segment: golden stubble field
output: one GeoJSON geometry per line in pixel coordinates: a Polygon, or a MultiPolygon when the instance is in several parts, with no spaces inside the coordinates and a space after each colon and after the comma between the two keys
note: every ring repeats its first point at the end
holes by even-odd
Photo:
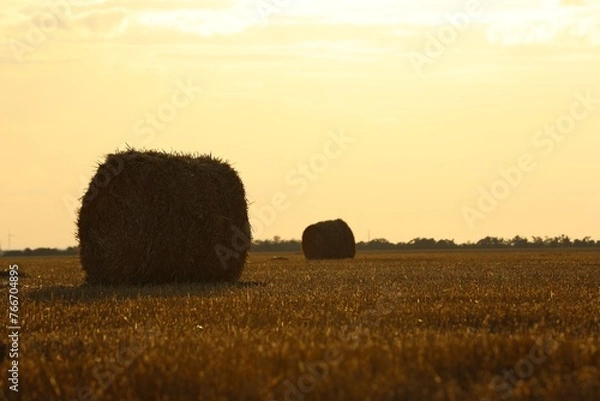
{"type": "MultiPolygon", "coordinates": [[[[233,285],[180,285],[114,288],[83,285],[84,277],[77,258],[44,258],[0,259],[5,270],[11,263],[19,264],[19,316],[22,328],[19,340],[19,387],[22,400],[465,400],[600,400],[600,251],[461,251],[445,252],[363,253],[353,260],[331,261],[307,261],[299,254],[282,254],[287,260],[273,260],[273,254],[252,254],[240,283],[233,285]]],[[[10,359],[5,357],[2,363],[3,398],[11,396],[6,384],[10,359]]],[[[8,280],[3,276],[1,285],[6,289],[8,280]]],[[[8,311],[7,296],[3,307],[8,311]]]]}

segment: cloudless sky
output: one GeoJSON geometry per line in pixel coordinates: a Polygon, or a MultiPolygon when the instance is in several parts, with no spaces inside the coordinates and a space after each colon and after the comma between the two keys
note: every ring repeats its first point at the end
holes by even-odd
{"type": "Polygon", "coordinates": [[[296,0],[192,1],[128,0],[45,1],[2,0],[0,19],[0,245],[7,250],[10,230],[12,248],[75,246],[77,204],[103,155],[130,147],[208,153],[228,159],[238,171],[246,186],[255,238],[300,238],[303,228],[316,221],[340,217],[350,224],[358,241],[382,237],[394,242],[423,237],[476,240],[485,236],[560,235],[600,238],[600,1],[516,1],[296,0]]]}

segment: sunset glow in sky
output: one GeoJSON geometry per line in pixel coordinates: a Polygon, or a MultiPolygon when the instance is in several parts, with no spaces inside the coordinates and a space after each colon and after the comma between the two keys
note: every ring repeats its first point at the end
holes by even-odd
{"type": "Polygon", "coordinates": [[[0,15],[0,148],[3,152],[0,176],[0,247],[8,249],[8,231],[12,232],[11,248],[75,246],[75,222],[78,202],[103,155],[127,147],[209,153],[228,159],[239,172],[247,190],[255,238],[300,238],[303,229],[314,221],[342,217],[353,229],[357,240],[382,237],[394,242],[420,237],[448,238],[461,242],[488,236],[590,236],[600,240],[600,1],[497,0],[493,1],[399,0],[243,0],[239,1],[141,0],[65,0],[47,1],[3,0],[0,15]]]}

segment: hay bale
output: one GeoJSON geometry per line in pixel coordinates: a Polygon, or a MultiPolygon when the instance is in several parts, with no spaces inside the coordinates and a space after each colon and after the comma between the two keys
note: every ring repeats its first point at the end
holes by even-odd
{"type": "Polygon", "coordinates": [[[304,231],[302,237],[302,249],[304,254],[307,259],[332,259],[353,258],[356,252],[354,235],[347,223],[340,219],[324,221],[308,226],[304,231]]]}
{"type": "Polygon", "coordinates": [[[81,263],[89,283],[112,284],[138,284],[182,282],[236,281],[242,273],[251,241],[251,235],[244,186],[236,171],[224,161],[208,155],[198,156],[150,151],[129,150],[106,156],[105,162],[99,166],[82,201],[77,224],[81,263]]]}

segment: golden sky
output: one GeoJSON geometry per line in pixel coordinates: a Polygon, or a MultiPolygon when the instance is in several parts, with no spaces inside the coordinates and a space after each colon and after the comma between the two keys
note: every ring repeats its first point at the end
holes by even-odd
{"type": "Polygon", "coordinates": [[[2,154],[0,181],[0,244],[6,249],[10,229],[12,248],[74,245],[76,204],[103,155],[127,147],[209,153],[231,160],[246,185],[255,238],[299,238],[305,226],[318,220],[342,217],[352,226],[357,240],[382,237],[395,242],[420,237],[450,238],[460,242],[488,236],[540,235],[600,236],[600,1],[498,0],[494,1],[394,0],[245,0],[241,1],[139,0],[57,0],[49,1],[1,0],[0,27],[0,147],[2,154]]]}

